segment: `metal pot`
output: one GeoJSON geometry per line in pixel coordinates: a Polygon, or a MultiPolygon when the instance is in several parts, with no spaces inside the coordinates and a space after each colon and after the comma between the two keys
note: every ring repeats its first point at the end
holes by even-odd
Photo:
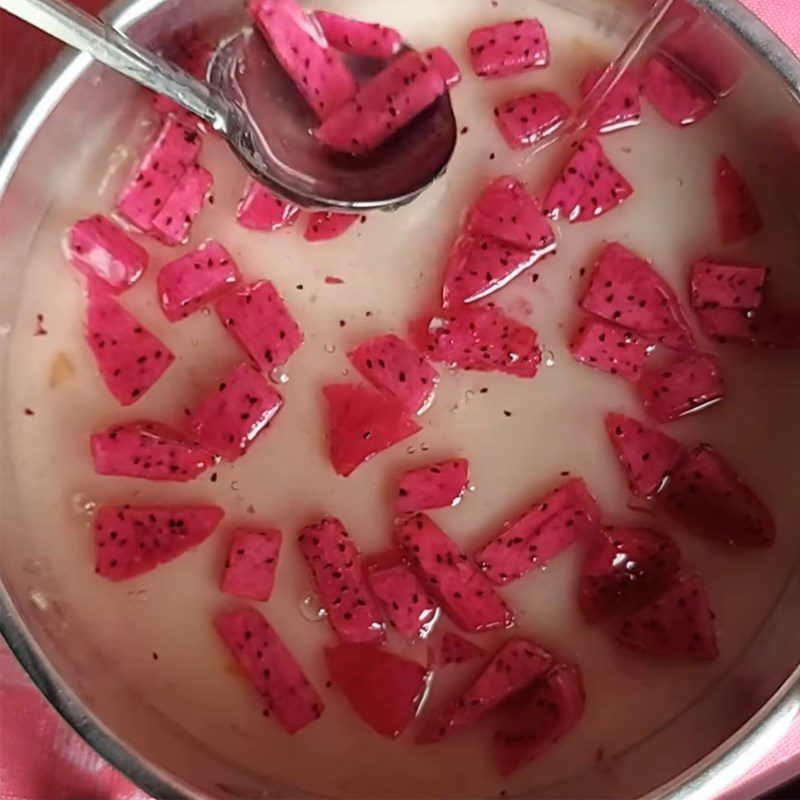
{"type": "MultiPolygon", "coordinates": [[[[270,784],[268,796],[261,780],[227,763],[119,686],[112,670],[98,669],[84,654],[60,616],[58,604],[38,602],[32,577],[19,568],[31,555],[15,490],[6,429],[2,429],[2,587],[0,591],[0,625],[9,645],[43,693],[83,738],[145,791],[160,797],[299,797],[297,790],[270,784]]],[[[678,710],[670,722],[614,760],[614,770],[591,770],[544,789],[541,796],[566,798],[630,797],[711,798],[758,760],[780,738],[800,711],[800,562],[767,620],[736,663],[689,708],[678,710]]],[[[99,107],[113,117],[121,99],[135,91],[130,84],[92,63],[89,57],[65,52],[32,91],[8,131],[0,153],[0,235],[2,239],[2,288],[0,322],[6,330],[15,323],[16,299],[28,249],[52,193],[51,176],[64,169],[71,148],[80,147],[82,131],[91,124],[99,107]]],[[[772,33],[735,0],[693,0],[719,32],[744,57],[747,80],[758,89],[759,105],[748,108],[747,125],[762,126],[766,167],[774,169],[776,191],[786,191],[787,202],[800,209],[800,62],[772,33]]],[[[152,46],[193,20],[224,18],[240,11],[228,0],[121,0],[107,13],[113,24],[152,46]]],[[[633,0],[550,0],[594,16],[604,24],[629,25],[642,6],[633,0]]],[[[4,52],[14,71],[36,70],[36,62],[4,52]]],[[[7,337],[0,337],[0,366],[5,374],[7,337]]],[[[1,398],[6,419],[7,392],[1,398]]]]}

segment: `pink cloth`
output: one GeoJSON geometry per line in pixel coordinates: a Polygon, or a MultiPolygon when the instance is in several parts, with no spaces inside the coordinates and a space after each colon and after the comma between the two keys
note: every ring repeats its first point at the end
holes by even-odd
{"type": "MultiPolygon", "coordinates": [[[[0,706],[3,723],[0,727],[0,800],[68,800],[73,797],[92,800],[147,800],[147,796],[111,767],[78,737],[44,700],[4,646],[0,643],[0,706]]],[[[747,800],[789,779],[800,770],[800,718],[775,750],[766,757],[739,783],[725,793],[724,800],[747,800]]],[[[796,52],[800,52],[800,0],[743,0],[746,4],[777,32],[796,52]]]]}

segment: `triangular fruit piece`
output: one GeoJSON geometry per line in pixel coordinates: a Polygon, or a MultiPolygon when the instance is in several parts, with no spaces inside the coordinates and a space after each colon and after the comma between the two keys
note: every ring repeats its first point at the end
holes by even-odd
{"type": "Polygon", "coordinates": [[[727,157],[721,156],[717,163],[714,190],[720,232],[723,243],[736,243],[749,238],[762,229],[763,221],[756,200],[742,177],[727,157]]]}
{"type": "Polygon", "coordinates": [[[406,472],[400,479],[397,496],[396,507],[399,512],[406,513],[457,505],[465,491],[469,480],[467,459],[453,459],[421,467],[406,472]]]}
{"type": "Polygon", "coordinates": [[[487,653],[484,648],[456,633],[448,632],[443,636],[437,653],[435,657],[435,663],[438,668],[452,664],[459,665],[482,657],[487,653]]]}

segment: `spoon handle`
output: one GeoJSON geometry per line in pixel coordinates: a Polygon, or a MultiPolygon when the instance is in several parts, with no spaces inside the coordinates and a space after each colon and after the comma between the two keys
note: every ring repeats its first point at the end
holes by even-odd
{"type": "Polygon", "coordinates": [[[226,132],[230,119],[230,104],[216,89],[196,79],[181,69],[131,40],[106,23],[64,0],[0,0],[0,7],[63,42],[91,56],[96,60],[142,85],[172,100],[203,119],[216,130],[226,132]]]}

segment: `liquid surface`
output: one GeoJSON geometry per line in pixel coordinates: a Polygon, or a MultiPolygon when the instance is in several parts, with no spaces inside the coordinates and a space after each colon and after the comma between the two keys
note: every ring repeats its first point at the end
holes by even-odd
{"type": "MultiPolygon", "coordinates": [[[[320,389],[327,382],[357,380],[345,352],[368,337],[392,331],[404,336],[406,322],[438,293],[444,256],[459,227],[460,215],[490,178],[510,171],[521,175],[539,195],[563,161],[563,146],[547,147],[522,168],[493,125],[491,109],[498,102],[536,88],[559,91],[575,106],[580,76],[618,51],[620,42],[588,22],[544,3],[503,0],[502,7],[456,4],[355,0],[330,7],[398,27],[419,48],[443,44],[457,57],[466,78],[452,96],[462,133],[449,172],[415,202],[392,215],[374,215],[337,240],[313,246],[303,242],[300,227],[269,235],[237,227],[233,214],[246,177],[222,144],[207,136],[200,162],[215,174],[215,199],[194,224],[190,248],[213,236],[232,252],[246,279],[268,278],[276,284],[305,333],[306,345],[291,358],[281,390],[287,400],[278,420],[245,457],[184,486],[95,476],[88,453],[89,432],[123,420],[154,419],[179,426],[183,414],[243,355],[212,312],[169,325],[156,303],[155,276],[160,265],[182,253],[139,238],[152,254],[150,270],[122,301],[179,356],[176,363],[139,404],[121,410],[100,380],[82,335],[84,298],[61,253],[62,232],[78,218],[108,210],[155,119],[141,108],[109,135],[97,138],[80,168],[81,180],[66,184],[51,206],[32,247],[12,341],[7,385],[14,466],[39,561],[17,566],[53,579],[50,595],[33,603],[56,601],[70,627],[140,698],[215,752],[268,782],[271,775],[313,793],[354,797],[467,797],[533,791],[632,746],[681,712],[733,663],[774,603],[798,555],[800,460],[800,363],[797,354],[719,349],[729,394],[717,407],[670,425],[668,432],[685,442],[711,441],[773,510],[779,532],[774,547],[763,551],[730,550],[696,538],[667,519],[630,508],[625,484],[603,432],[602,415],[613,408],[644,418],[630,385],[572,361],[565,347],[576,319],[581,268],[589,266],[603,240],[617,240],[652,260],[685,300],[688,264],[709,252],[737,254],[771,266],[775,296],[800,302],[799,237],[724,106],[696,126],[677,132],[645,106],[643,125],[603,139],[608,155],[637,190],[632,200],[596,222],[561,228],[557,255],[495,296],[512,315],[535,326],[546,354],[539,374],[531,382],[495,374],[443,373],[436,400],[421,421],[424,430],[342,479],[334,474],[327,456],[320,389]],[[341,518],[364,553],[377,552],[388,544],[394,486],[401,471],[433,460],[459,456],[469,458],[473,486],[459,506],[431,514],[467,552],[569,473],[587,479],[610,523],[655,526],[675,536],[688,566],[702,572],[717,619],[722,656],[710,665],[652,661],[620,649],[602,628],[581,622],[574,603],[580,546],[501,591],[518,615],[518,631],[583,668],[588,701],[581,724],[546,756],[511,779],[500,781],[491,763],[489,724],[430,747],[414,746],[412,729],[394,743],[375,737],[327,682],[320,648],[335,637],[306,601],[311,584],[294,542],[299,527],[328,513],[341,518]],[[275,593],[263,609],[324,696],[327,708],[320,720],[292,738],[262,716],[260,699],[236,670],[209,621],[228,601],[217,588],[229,530],[238,523],[278,527],[285,533],[275,593]],[[91,507],[126,502],[217,502],[227,510],[225,523],[203,546],[141,578],[115,585],[93,574],[91,507]],[[492,83],[470,75],[463,43],[472,27],[524,15],[538,15],[549,33],[553,58],[548,69],[492,83]],[[719,248],[709,186],[716,156],[723,151],[743,167],[768,226],[745,250],[719,248]]],[[[435,708],[475,672],[467,665],[447,669],[434,678],[427,708],[435,708]]],[[[490,648],[498,635],[475,637],[490,648]]],[[[410,652],[424,662],[426,644],[410,652]]],[[[410,651],[393,635],[393,649],[410,651]]],[[[444,620],[435,635],[453,628],[444,620]]]]}

